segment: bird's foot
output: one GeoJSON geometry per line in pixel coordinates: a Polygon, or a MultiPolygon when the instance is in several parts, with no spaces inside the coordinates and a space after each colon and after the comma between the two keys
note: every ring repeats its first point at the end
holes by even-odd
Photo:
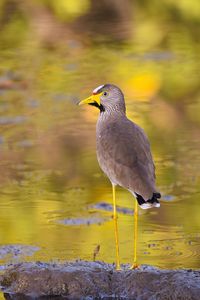
{"type": "Polygon", "coordinates": [[[141,267],[137,264],[135,262],[130,268],[131,270],[138,269],[141,267]]]}
{"type": "Polygon", "coordinates": [[[117,264],[116,267],[116,271],[121,271],[122,270],[120,266],[120,265],[117,264]]]}

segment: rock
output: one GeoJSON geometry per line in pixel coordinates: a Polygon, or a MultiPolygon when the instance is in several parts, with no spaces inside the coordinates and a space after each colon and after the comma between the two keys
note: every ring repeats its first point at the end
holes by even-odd
{"type": "Polygon", "coordinates": [[[78,262],[56,263],[43,263],[39,262],[31,263],[23,263],[9,266],[5,272],[0,278],[0,283],[6,299],[28,300],[33,299],[109,299],[138,299],[142,300],[153,299],[159,300],[170,299],[191,300],[199,299],[200,291],[200,271],[186,270],[163,270],[149,266],[142,266],[138,269],[134,270],[130,270],[128,265],[123,265],[123,271],[116,271],[113,265],[102,262],[98,262],[76,261],[78,262]]]}

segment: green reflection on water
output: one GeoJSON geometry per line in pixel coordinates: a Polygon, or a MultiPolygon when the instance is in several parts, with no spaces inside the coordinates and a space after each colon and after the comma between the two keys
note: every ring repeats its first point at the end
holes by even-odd
{"type": "MultiPolygon", "coordinates": [[[[200,246],[199,198],[200,186],[199,175],[200,119],[199,62],[198,48],[194,43],[186,48],[186,41],[179,39],[176,43],[172,34],[169,48],[144,50],[146,45],[141,48],[141,41],[135,44],[131,39],[125,44],[89,43],[87,46],[79,40],[49,49],[35,39],[25,38],[23,44],[14,49],[9,43],[6,49],[1,49],[0,116],[0,182],[1,186],[0,217],[0,244],[20,244],[37,246],[41,249],[32,256],[25,259],[44,260],[71,260],[79,258],[91,260],[96,244],[101,246],[97,259],[109,262],[115,261],[114,235],[111,212],[93,211],[89,207],[93,204],[104,202],[111,203],[111,186],[98,167],[95,152],[95,124],[99,113],[93,108],[80,108],[75,105],[77,100],[88,96],[93,88],[106,82],[112,82],[120,86],[126,95],[127,111],[129,116],[145,129],[150,139],[156,164],[157,184],[163,196],[161,208],[148,211],[140,211],[139,220],[139,261],[143,264],[151,264],[165,268],[174,268],[181,267],[200,268],[199,250],[200,246]],[[60,224],[60,220],[71,218],[86,218],[95,216],[106,218],[105,222],[98,224],[72,226],[60,224]]],[[[131,263],[133,256],[133,215],[119,214],[119,221],[121,261],[131,263]]],[[[117,188],[117,204],[123,207],[134,208],[134,199],[127,191],[117,188]]],[[[147,30],[138,25],[142,33],[147,30]]]]}

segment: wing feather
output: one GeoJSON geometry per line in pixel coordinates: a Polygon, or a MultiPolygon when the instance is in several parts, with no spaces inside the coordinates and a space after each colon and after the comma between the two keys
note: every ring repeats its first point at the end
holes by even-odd
{"type": "Polygon", "coordinates": [[[118,181],[119,184],[127,188],[134,189],[142,195],[142,191],[145,198],[155,190],[155,168],[152,157],[149,142],[147,137],[143,130],[137,125],[126,118],[122,118],[106,124],[106,126],[101,126],[101,132],[97,133],[97,146],[98,158],[100,165],[109,178],[118,181]]]}

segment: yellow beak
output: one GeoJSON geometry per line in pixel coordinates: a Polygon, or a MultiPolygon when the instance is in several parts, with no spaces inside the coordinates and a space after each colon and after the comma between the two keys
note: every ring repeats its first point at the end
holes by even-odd
{"type": "Polygon", "coordinates": [[[92,95],[89,97],[79,102],[78,105],[89,104],[94,103],[96,102],[100,107],[100,100],[101,92],[100,94],[92,95]]]}

